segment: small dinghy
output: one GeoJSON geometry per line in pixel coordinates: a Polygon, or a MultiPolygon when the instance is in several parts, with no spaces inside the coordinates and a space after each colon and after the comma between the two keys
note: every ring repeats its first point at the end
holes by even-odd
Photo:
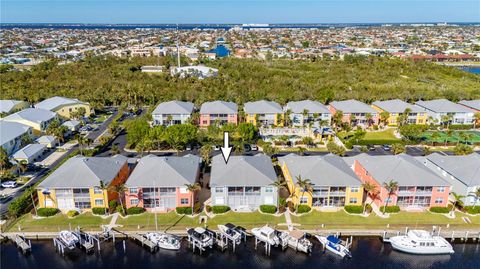
{"type": "Polygon", "coordinates": [[[159,248],[170,250],[179,250],[181,246],[181,241],[179,237],[171,234],[161,233],[150,232],[150,233],[145,234],[145,237],[159,246],[159,248]]]}
{"type": "Polygon", "coordinates": [[[352,257],[350,252],[346,246],[342,244],[342,240],[334,235],[330,235],[326,237],[318,235],[314,235],[326,249],[335,254],[338,255],[343,258],[346,257],[350,258],[352,257]]]}

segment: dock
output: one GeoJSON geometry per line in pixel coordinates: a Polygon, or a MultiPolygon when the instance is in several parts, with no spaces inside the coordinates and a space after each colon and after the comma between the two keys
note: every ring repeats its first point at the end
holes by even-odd
{"type": "Polygon", "coordinates": [[[6,238],[12,241],[17,247],[17,248],[21,250],[23,254],[25,254],[31,252],[31,241],[25,238],[25,237],[18,234],[13,235],[15,236],[7,236],[6,238]]]}
{"type": "Polygon", "coordinates": [[[147,247],[152,253],[158,250],[158,245],[153,242],[145,237],[143,234],[136,233],[132,233],[127,236],[135,242],[139,244],[143,247],[147,247]]]}

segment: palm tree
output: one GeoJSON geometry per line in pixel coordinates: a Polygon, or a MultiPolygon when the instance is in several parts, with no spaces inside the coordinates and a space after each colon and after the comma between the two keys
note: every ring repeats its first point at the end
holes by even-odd
{"type": "Polygon", "coordinates": [[[446,146],[448,138],[451,137],[452,137],[453,133],[453,130],[446,129],[448,130],[444,133],[446,133],[445,142],[445,146],[446,146]]]}
{"type": "Polygon", "coordinates": [[[370,126],[371,124],[372,119],[373,117],[371,113],[366,113],[365,116],[365,118],[367,122],[367,126],[370,126]]]}
{"type": "Polygon", "coordinates": [[[450,192],[451,197],[452,199],[452,203],[453,207],[452,208],[452,212],[454,212],[456,208],[457,205],[463,206],[463,201],[461,200],[465,197],[464,195],[460,195],[455,192],[450,192]]]}
{"type": "MultiPolygon", "coordinates": [[[[390,113],[388,111],[384,111],[380,113],[380,118],[383,125],[386,126],[388,125],[388,120],[390,117],[390,113]]],[[[397,123],[398,125],[398,122],[397,123]]]]}
{"type": "Polygon", "coordinates": [[[480,186],[473,194],[473,195],[475,199],[474,206],[473,204],[473,208],[474,210],[478,201],[479,199],[480,201],[480,186]]]}
{"type": "Polygon", "coordinates": [[[431,136],[432,145],[434,145],[434,142],[440,138],[440,134],[436,131],[432,133],[431,136]]]}
{"type": "Polygon", "coordinates": [[[473,129],[476,129],[476,125],[478,121],[479,123],[480,119],[480,112],[478,112],[474,114],[474,124],[473,129]]]}
{"type": "Polygon", "coordinates": [[[398,182],[393,180],[388,181],[390,182],[385,182],[383,183],[383,187],[387,190],[388,196],[386,203],[384,207],[383,214],[385,214],[385,212],[391,197],[397,190],[398,188],[398,182]]]}
{"type": "Polygon", "coordinates": [[[113,185],[109,187],[110,190],[118,194],[118,199],[120,202],[122,209],[125,213],[126,215],[126,211],[124,210],[123,201],[122,197],[121,197],[127,189],[125,185],[126,184],[116,184],[118,185],[113,185]]]}
{"type": "MultiPolygon", "coordinates": [[[[270,184],[270,186],[277,188],[277,191],[280,192],[280,190],[288,188],[287,187],[287,183],[279,177],[278,176],[277,180],[270,184]]],[[[277,198],[277,210],[279,206],[279,201],[277,198]]]]}
{"type": "Polygon", "coordinates": [[[302,126],[305,127],[305,123],[308,122],[308,117],[309,111],[308,109],[304,109],[302,112],[303,119],[302,122],[302,126]]]}
{"type": "Polygon", "coordinates": [[[199,183],[197,182],[196,182],[192,184],[185,184],[186,189],[190,192],[191,196],[190,198],[192,211],[192,216],[194,212],[194,193],[197,191],[201,190],[201,187],[199,183]]]}
{"type": "Polygon", "coordinates": [[[313,191],[313,184],[310,179],[302,179],[302,178],[299,174],[296,178],[297,184],[296,182],[297,187],[301,190],[302,195],[300,196],[300,200],[298,204],[297,205],[296,210],[298,210],[298,206],[299,206],[303,197],[305,193],[312,193],[313,191]]]}
{"type": "MultiPolygon", "coordinates": [[[[362,184],[362,185],[364,192],[366,192],[368,196],[372,196],[377,190],[377,186],[369,182],[366,182],[362,184]]],[[[363,211],[365,214],[366,208],[366,203],[364,203],[363,211]]]]}
{"type": "Polygon", "coordinates": [[[83,147],[86,143],[86,138],[83,136],[79,134],[78,134],[76,139],[78,143],[80,151],[80,154],[83,155],[83,147]]]}
{"type": "Polygon", "coordinates": [[[105,213],[103,214],[107,215],[107,208],[109,205],[108,200],[106,196],[106,192],[108,189],[109,188],[108,185],[105,184],[104,181],[100,180],[98,188],[100,190],[102,190],[102,194],[104,199],[105,207],[105,213]]]}
{"type": "Polygon", "coordinates": [[[210,156],[212,151],[212,147],[209,145],[205,145],[201,147],[199,152],[206,166],[210,163],[210,156]]]}

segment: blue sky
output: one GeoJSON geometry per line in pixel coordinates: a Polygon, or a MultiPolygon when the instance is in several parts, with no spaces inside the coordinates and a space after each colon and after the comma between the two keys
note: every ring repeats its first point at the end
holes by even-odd
{"type": "Polygon", "coordinates": [[[0,0],[1,14],[1,23],[21,22],[36,23],[49,23],[344,23],[367,22],[480,22],[480,0],[330,0],[0,0]]]}

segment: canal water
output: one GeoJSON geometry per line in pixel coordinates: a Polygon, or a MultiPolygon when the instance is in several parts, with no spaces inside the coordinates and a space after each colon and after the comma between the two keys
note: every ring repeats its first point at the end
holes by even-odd
{"type": "Polygon", "coordinates": [[[102,244],[100,252],[96,251],[88,255],[78,249],[68,253],[63,256],[55,251],[52,240],[32,241],[32,253],[25,255],[18,251],[12,243],[1,244],[1,269],[34,269],[38,268],[47,269],[87,269],[106,268],[119,269],[123,268],[136,269],[180,269],[184,268],[235,269],[278,268],[306,268],[311,269],[322,268],[335,269],[339,268],[398,269],[421,269],[425,268],[458,269],[480,269],[480,244],[475,243],[467,244],[454,244],[455,255],[418,256],[401,253],[393,250],[389,244],[383,244],[379,238],[364,238],[354,239],[352,247],[352,259],[342,259],[328,252],[324,253],[318,243],[314,241],[314,252],[308,256],[290,249],[283,251],[273,248],[270,256],[265,255],[261,245],[255,250],[252,238],[238,246],[234,254],[231,249],[222,252],[216,249],[208,251],[201,255],[197,253],[193,254],[185,240],[180,251],[173,251],[161,250],[153,254],[127,239],[124,250],[123,243],[124,239],[117,239],[116,243],[108,242],[102,244]]]}

